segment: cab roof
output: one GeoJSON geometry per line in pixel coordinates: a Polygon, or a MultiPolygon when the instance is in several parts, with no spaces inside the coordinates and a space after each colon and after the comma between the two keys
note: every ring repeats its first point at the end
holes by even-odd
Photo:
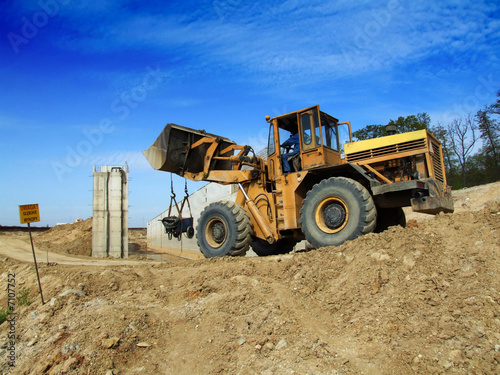
{"type": "MultiPolygon", "coordinates": [[[[314,106],[310,107],[278,116],[272,118],[270,121],[274,120],[278,120],[278,127],[293,133],[298,131],[298,118],[297,114],[303,112],[315,109],[317,108],[319,111],[319,104],[314,106]]],[[[320,116],[324,116],[332,120],[337,123],[339,120],[331,116],[324,112],[320,111],[320,116]]]]}

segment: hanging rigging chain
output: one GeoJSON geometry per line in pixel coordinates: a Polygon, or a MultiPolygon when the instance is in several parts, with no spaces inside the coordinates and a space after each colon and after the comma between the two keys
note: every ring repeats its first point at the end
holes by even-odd
{"type": "Polygon", "coordinates": [[[176,195],[174,191],[174,189],[172,173],[170,173],[171,183],[171,198],[169,207],[168,216],[171,216],[172,204],[173,203],[174,203],[178,213],[179,217],[182,217],[182,207],[180,211],[179,208],[178,204],[176,200],[176,195]]]}
{"type": "Polygon", "coordinates": [[[172,173],[171,174],[171,198],[167,217],[165,217],[161,220],[165,228],[165,231],[168,235],[169,241],[174,236],[180,240],[181,240],[181,234],[185,232],[188,238],[192,238],[194,234],[193,221],[192,213],[189,200],[189,196],[187,184],[187,180],[185,178],[185,196],[181,203],[180,208],[176,200],[176,195],[174,189],[172,173]],[[184,220],[182,216],[182,212],[186,203],[189,209],[189,217],[184,220]],[[177,211],[177,216],[172,214],[172,208],[175,204],[177,211]]]}
{"type": "Polygon", "coordinates": [[[187,203],[189,210],[189,216],[192,217],[192,214],[189,200],[189,196],[187,184],[187,179],[185,179],[185,196],[183,201],[181,205],[181,212],[182,210],[184,205],[187,201],[187,203]]]}

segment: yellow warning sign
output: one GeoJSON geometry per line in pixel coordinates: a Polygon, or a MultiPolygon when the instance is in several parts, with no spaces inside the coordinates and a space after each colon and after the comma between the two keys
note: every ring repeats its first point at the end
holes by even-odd
{"type": "Polygon", "coordinates": [[[21,224],[36,222],[40,221],[39,210],[38,204],[29,204],[27,205],[19,205],[20,218],[21,224]]]}

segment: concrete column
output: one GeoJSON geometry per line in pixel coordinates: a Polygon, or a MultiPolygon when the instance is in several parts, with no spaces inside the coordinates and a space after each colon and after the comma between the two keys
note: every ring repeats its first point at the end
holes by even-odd
{"type": "Polygon", "coordinates": [[[93,218],[93,236],[92,257],[101,257],[128,258],[128,169],[120,167],[108,167],[101,167],[99,173],[94,167],[93,218]]]}
{"type": "Polygon", "coordinates": [[[128,167],[124,171],[123,169],[121,182],[122,184],[121,188],[122,196],[121,195],[122,201],[121,209],[122,215],[122,228],[121,232],[122,238],[122,253],[121,258],[128,258],[128,198],[128,167]]]}
{"type": "Polygon", "coordinates": [[[93,212],[92,235],[92,257],[107,257],[107,242],[108,222],[107,218],[108,214],[107,209],[107,205],[108,199],[107,195],[108,191],[107,187],[108,183],[108,173],[97,172],[94,166],[93,193],[93,212]]]}

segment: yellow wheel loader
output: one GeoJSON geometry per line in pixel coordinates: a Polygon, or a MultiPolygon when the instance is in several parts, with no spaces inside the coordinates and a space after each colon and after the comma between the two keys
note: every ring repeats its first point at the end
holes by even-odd
{"type": "Polygon", "coordinates": [[[341,122],[320,110],[318,105],[265,120],[270,124],[267,153],[264,157],[255,155],[251,147],[238,145],[227,138],[169,123],[150,148],[143,153],[154,169],[173,173],[195,181],[206,181],[224,184],[237,184],[239,191],[235,202],[224,201],[210,204],[201,213],[196,228],[198,244],[205,257],[243,256],[251,246],[257,256],[289,253],[298,242],[305,239],[315,247],[336,246],[370,232],[384,230],[393,225],[405,225],[405,216],[402,207],[411,206],[413,211],[434,214],[453,211],[451,188],[447,185],[441,144],[428,130],[422,130],[361,141],[353,142],[350,122],[341,122]],[[297,149],[290,153],[286,139],[295,134],[297,149]],[[348,135],[345,144],[341,141],[340,133],[348,135]]]}

